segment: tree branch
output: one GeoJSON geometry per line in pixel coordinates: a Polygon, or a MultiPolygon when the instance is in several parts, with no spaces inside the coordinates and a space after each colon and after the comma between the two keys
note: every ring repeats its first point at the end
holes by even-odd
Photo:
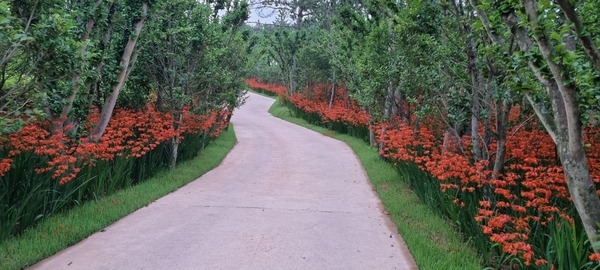
{"type": "Polygon", "coordinates": [[[528,101],[534,110],[539,119],[544,127],[555,143],[556,145],[557,143],[557,137],[555,125],[553,123],[553,117],[547,112],[547,108],[542,104],[540,103],[536,103],[533,99],[529,94],[525,94],[528,101]]]}
{"type": "Polygon", "coordinates": [[[108,124],[115,106],[119,94],[125,83],[127,76],[127,70],[130,64],[131,56],[135,48],[137,40],[147,17],[148,9],[148,3],[144,2],[142,5],[142,16],[138,22],[135,25],[133,36],[131,36],[123,52],[121,63],[121,69],[117,77],[119,82],[113,86],[113,90],[106,99],[98,122],[90,134],[89,139],[91,141],[98,141],[103,134],[108,124]]]}

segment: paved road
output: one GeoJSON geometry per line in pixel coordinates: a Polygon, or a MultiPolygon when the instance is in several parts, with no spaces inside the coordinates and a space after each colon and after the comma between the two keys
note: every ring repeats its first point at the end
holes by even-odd
{"type": "Polygon", "coordinates": [[[238,143],[220,166],[179,190],[130,215],[72,247],[36,265],[31,269],[268,269],[417,269],[401,238],[383,213],[380,202],[374,194],[363,169],[352,151],[343,143],[273,117],[266,112],[274,100],[250,93],[246,104],[235,113],[233,120],[238,143]]]}

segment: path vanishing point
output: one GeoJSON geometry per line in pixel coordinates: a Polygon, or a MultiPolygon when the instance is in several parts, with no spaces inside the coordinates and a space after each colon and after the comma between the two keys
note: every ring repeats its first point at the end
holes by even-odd
{"type": "Polygon", "coordinates": [[[387,216],[374,192],[358,159],[349,147],[342,142],[273,117],[267,111],[274,100],[250,93],[246,104],[236,111],[232,120],[238,141],[221,165],[184,187],[133,213],[75,245],[35,265],[31,269],[221,269],[344,269],[377,270],[417,268],[401,237],[387,216]]]}

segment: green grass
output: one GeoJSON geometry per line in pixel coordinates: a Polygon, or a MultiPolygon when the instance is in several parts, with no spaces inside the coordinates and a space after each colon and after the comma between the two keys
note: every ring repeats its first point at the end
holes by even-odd
{"type": "Polygon", "coordinates": [[[0,269],[20,269],[33,264],[62,250],[82,240],[93,233],[102,229],[123,217],[196,179],[213,168],[218,166],[236,142],[235,135],[232,124],[228,130],[223,132],[218,139],[213,141],[194,159],[182,163],[173,170],[162,171],[146,181],[133,187],[122,190],[99,200],[87,202],[82,205],[64,213],[55,215],[44,221],[34,228],[28,230],[19,237],[14,237],[0,244],[0,269]]]}
{"type": "Polygon", "coordinates": [[[409,188],[405,179],[406,175],[399,175],[390,164],[379,158],[377,151],[362,140],[348,135],[336,133],[325,128],[309,124],[302,119],[293,117],[288,109],[275,102],[269,111],[272,115],[345,142],[351,147],[359,158],[383,204],[407,245],[419,268],[423,270],[455,269],[459,270],[472,269],[482,269],[479,259],[475,251],[462,241],[461,235],[444,219],[435,213],[418,199],[417,195],[409,188]]]}

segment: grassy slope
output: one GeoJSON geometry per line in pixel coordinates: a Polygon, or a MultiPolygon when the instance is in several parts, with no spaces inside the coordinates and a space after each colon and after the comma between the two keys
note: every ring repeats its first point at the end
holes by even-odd
{"type": "Polygon", "coordinates": [[[222,133],[220,137],[209,144],[201,154],[194,159],[178,165],[175,169],[161,172],[147,181],[133,187],[118,192],[96,201],[91,201],[62,214],[55,215],[44,221],[35,228],[29,230],[19,237],[12,238],[0,244],[0,269],[19,269],[33,264],[62,250],[82,240],[93,233],[100,230],[123,217],[196,179],[213,168],[218,166],[236,142],[233,126],[229,130],[222,133]]]}
{"type": "Polygon", "coordinates": [[[324,128],[312,125],[299,118],[292,117],[288,109],[275,102],[269,112],[275,116],[296,124],[300,125],[345,142],[351,147],[359,158],[383,204],[406,243],[420,269],[424,270],[477,269],[482,268],[475,251],[462,241],[460,234],[451,227],[446,220],[437,215],[426,206],[422,204],[403,179],[408,176],[400,175],[386,162],[380,159],[378,153],[361,140],[344,134],[339,134],[324,128]]]}

